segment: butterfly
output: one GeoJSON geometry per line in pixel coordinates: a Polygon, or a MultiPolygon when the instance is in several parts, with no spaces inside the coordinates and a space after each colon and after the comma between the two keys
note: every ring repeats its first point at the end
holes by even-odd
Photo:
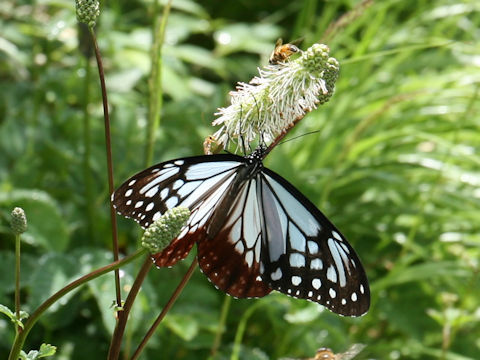
{"type": "Polygon", "coordinates": [[[348,316],[359,316],[367,312],[370,304],[370,293],[367,277],[358,256],[342,234],[311,202],[283,177],[263,166],[263,160],[267,153],[265,147],[260,147],[246,157],[232,154],[203,155],[172,160],[155,165],[133,176],[122,184],[112,195],[112,202],[118,213],[135,220],[145,229],[158,219],[169,209],[179,206],[190,208],[191,215],[180,233],[162,252],[152,255],[152,259],[158,267],[171,266],[188,255],[194,244],[197,244],[197,258],[202,271],[217,288],[237,298],[262,297],[275,290],[297,298],[307,299],[321,304],[335,313],[348,316]]]}

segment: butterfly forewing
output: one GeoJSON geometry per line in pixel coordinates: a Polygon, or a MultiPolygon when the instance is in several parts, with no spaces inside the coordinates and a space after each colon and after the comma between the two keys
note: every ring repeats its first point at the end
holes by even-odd
{"type": "Polygon", "coordinates": [[[191,215],[186,225],[181,232],[163,252],[154,255],[153,258],[157,266],[171,266],[188,255],[194,243],[201,234],[204,224],[211,214],[216,204],[215,200],[221,196],[235,176],[235,169],[243,163],[243,158],[234,155],[222,154],[208,157],[200,156],[174,160],[155,165],[135,175],[129,179],[116,190],[112,196],[112,200],[117,212],[126,217],[134,219],[145,229],[169,209],[178,206],[188,207],[191,211],[191,215]]]}
{"type": "Polygon", "coordinates": [[[262,279],[274,289],[294,297],[307,299],[320,303],[332,311],[343,315],[356,316],[364,314],[369,308],[370,298],[368,282],[362,266],[353,249],[339,231],[316,207],[287,181],[267,168],[259,175],[261,181],[261,196],[259,200],[263,222],[262,279]]]}

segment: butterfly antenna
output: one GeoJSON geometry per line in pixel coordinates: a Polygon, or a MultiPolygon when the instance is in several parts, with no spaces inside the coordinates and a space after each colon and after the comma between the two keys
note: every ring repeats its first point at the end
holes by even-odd
{"type": "Polygon", "coordinates": [[[293,140],[312,134],[320,132],[322,130],[315,130],[313,131],[312,131],[298,135],[283,141],[278,144],[279,145],[281,145],[293,140]]]}

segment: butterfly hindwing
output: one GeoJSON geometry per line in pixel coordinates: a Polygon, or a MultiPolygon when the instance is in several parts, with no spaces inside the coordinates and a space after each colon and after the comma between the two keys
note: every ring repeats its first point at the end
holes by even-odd
{"type": "Polygon", "coordinates": [[[303,195],[287,181],[272,171],[265,169],[259,174],[261,194],[260,200],[263,237],[262,258],[262,279],[273,289],[294,297],[308,299],[323,305],[332,311],[343,315],[356,316],[364,314],[369,309],[370,299],[368,281],[360,261],[352,248],[344,237],[326,217],[303,195]]]}
{"type": "Polygon", "coordinates": [[[229,188],[226,196],[235,195],[233,201],[224,201],[225,207],[219,206],[211,216],[222,226],[208,226],[203,241],[197,242],[199,264],[203,272],[216,287],[229,294],[238,298],[253,297],[263,297],[272,290],[261,280],[259,271],[261,244],[261,228],[257,198],[256,179],[251,179],[244,181],[240,181],[235,188],[229,188]]]}

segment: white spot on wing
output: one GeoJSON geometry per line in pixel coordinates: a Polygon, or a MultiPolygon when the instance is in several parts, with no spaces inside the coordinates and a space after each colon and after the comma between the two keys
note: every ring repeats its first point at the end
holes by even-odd
{"type": "Polygon", "coordinates": [[[132,196],[130,195],[134,192],[133,191],[132,189],[128,189],[125,193],[125,197],[127,197],[132,196]]]}
{"type": "Polygon", "coordinates": [[[165,206],[166,205],[168,209],[170,209],[174,207],[178,204],[178,198],[176,197],[172,197],[166,200],[168,201],[165,202],[165,206]]]}
{"type": "Polygon", "coordinates": [[[299,276],[292,276],[291,281],[294,286],[298,286],[302,281],[302,278],[299,276]]]}
{"type": "Polygon", "coordinates": [[[316,278],[312,280],[312,285],[314,289],[318,290],[321,286],[321,280],[317,278],[316,278]]]}
{"type": "MultiPolygon", "coordinates": [[[[158,191],[159,187],[158,185],[156,186],[155,186],[148,190],[145,194],[145,196],[150,198],[156,195],[158,191]]],[[[167,190],[168,192],[168,189],[167,190]]]]}
{"type": "Polygon", "coordinates": [[[291,253],[289,257],[289,262],[291,267],[298,267],[296,268],[304,267],[305,265],[305,258],[302,254],[298,253],[291,253]]]}
{"type": "Polygon", "coordinates": [[[332,231],[332,233],[333,237],[340,241],[343,241],[342,237],[335,231],[332,231]]]}
{"type": "Polygon", "coordinates": [[[139,201],[135,204],[135,208],[138,208],[142,206],[143,205],[143,201],[139,201]]]}
{"type": "Polygon", "coordinates": [[[163,200],[168,196],[169,192],[169,188],[165,188],[161,190],[160,195],[161,200],[163,200]]]}
{"type": "Polygon", "coordinates": [[[131,180],[128,184],[130,186],[131,186],[135,184],[137,180],[135,179],[131,180]]]}
{"type": "Polygon", "coordinates": [[[158,210],[153,216],[153,221],[157,221],[161,216],[161,214],[158,210]]]}
{"type": "Polygon", "coordinates": [[[313,270],[322,270],[323,268],[323,262],[320,258],[316,258],[316,259],[311,260],[310,264],[310,268],[313,270]]]}
{"type": "Polygon", "coordinates": [[[334,283],[338,282],[337,281],[337,275],[335,270],[333,266],[334,265],[330,265],[328,269],[327,270],[327,279],[334,283]]]}
{"type": "Polygon", "coordinates": [[[282,272],[280,268],[277,268],[277,270],[271,274],[271,278],[273,281],[277,281],[281,279],[282,277],[282,272]]]}
{"type": "Polygon", "coordinates": [[[314,241],[309,240],[307,243],[308,249],[310,254],[314,255],[318,253],[319,249],[318,244],[314,241]]]}
{"type": "Polygon", "coordinates": [[[180,179],[179,179],[175,181],[172,186],[173,190],[175,190],[181,187],[184,183],[184,181],[180,179]]]}
{"type": "Polygon", "coordinates": [[[332,288],[329,289],[329,294],[332,299],[336,297],[336,291],[332,288]]]}
{"type": "Polygon", "coordinates": [[[154,204],[155,203],[151,202],[146,206],[145,211],[149,211],[153,209],[154,205],[154,204]]]}
{"type": "Polygon", "coordinates": [[[180,166],[184,164],[184,160],[177,160],[173,163],[176,165],[180,166]]]}
{"type": "Polygon", "coordinates": [[[354,291],[351,295],[351,300],[354,302],[358,301],[357,300],[357,295],[354,291]]]}

